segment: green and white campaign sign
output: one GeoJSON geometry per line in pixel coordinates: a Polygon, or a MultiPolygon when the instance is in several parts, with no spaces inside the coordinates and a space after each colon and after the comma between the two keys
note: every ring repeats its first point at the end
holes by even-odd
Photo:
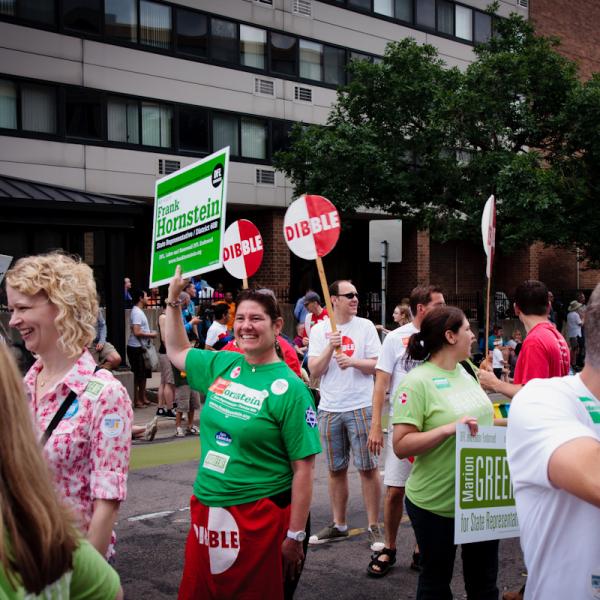
{"type": "Polygon", "coordinates": [[[459,544],[519,536],[518,520],[506,453],[506,427],[480,427],[477,436],[471,436],[467,425],[458,425],[456,433],[456,488],[455,511],[455,543],[459,544]]]}
{"type": "Polygon", "coordinates": [[[188,277],[217,269],[222,266],[222,248],[225,223],[227,180],[229,161],[229,146],[206,158],[161,179],[156,182],[150,274],[150,288],[169,283],[174,274],[177,264],[181,265],[182,277],[188,277]]]}

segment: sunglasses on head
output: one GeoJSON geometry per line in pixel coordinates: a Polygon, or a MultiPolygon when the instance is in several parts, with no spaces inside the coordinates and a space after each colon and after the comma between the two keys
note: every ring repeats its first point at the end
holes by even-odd
{"type": "Polygon", "coordinates": [[[351,300],[354,298],[358,298],[358,293],[354,292],[348,292],[350,293],[338,294],[336,295],[339,297],[341,296],[351,300]]]}

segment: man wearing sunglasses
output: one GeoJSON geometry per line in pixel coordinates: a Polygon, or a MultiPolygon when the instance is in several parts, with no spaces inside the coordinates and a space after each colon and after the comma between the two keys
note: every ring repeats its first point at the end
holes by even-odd
{"type": "Polygon", "coordinates": [[[373,377],[381,346],[375,327],[371,321],[357,316],[358,296],[355,286],[347,279],[333,282],[329,288],[337,330],[334,334],[329,319],[324,320],[313,326],[310,333],[309,358],[309,368],[312,376],[320,378],[320,389],[321,397],[318,414],[318,423],[327,458],[330,498],[333,511],[333,523],[312,536],[308,543],[315,544],[348,538],[346,514],[348,498],[348,485],[347,472],[352,448],[353,462],[360,474],[364,502],[368,520],[370,543],[382,542],[378,521],[381,490],[376,456],[369,452],[367,444],[371,421],[373,377]]]}

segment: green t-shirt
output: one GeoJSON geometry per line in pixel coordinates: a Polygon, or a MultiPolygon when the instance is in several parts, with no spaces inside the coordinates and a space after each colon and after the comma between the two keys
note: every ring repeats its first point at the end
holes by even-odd
{"type": "MultiPolygon", "coordinates": [[[[410,371],[397,389],[393,398],[394,408],[392,423],[414,425],[420,432],[426,432],[443,425],[456,421],[464,416],[476,417],[480,426],[493,425],[493,406],[486,394],[473,378],[460,364],[451,372],[439,368],[429,361],[410,371]]],[[[453,518],[455,507],[455,435],[436,447],[415,457],[412,471],[406,485],[406,496],[418,507],[442,516],[453,518]]]]}
{"type": "Polygon", "coordinates": [[[242,354],[226,351],[216,352],[191,349],[186,357],[186,374],[191,387],[207,394],[200,422],[201,458],[193,492],[201,502],[210,506],[232,506],[271,496],[290,489],[293,475],[290,461],[302,459],[320,452],[321,448],[313,401],[308,388],[283,362],[260,365],[249,365],[242,354]]]}
{"type": "Polygon", "coordinates": [[[115,598],[120,587],[120,581],[117,573],[95,549],[87,540],[81,540],[73,558],[73,570],[66,573],[55,582],[48,586],[38,595],[27,594],[23,587],[18,587],[16,591],[10,584],[3,570],[0,566],[0,600],[111,600],[115,598]]]}

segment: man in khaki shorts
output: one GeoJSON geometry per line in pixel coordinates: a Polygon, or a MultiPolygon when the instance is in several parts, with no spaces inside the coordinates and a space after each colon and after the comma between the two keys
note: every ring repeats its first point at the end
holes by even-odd
{"type": "Polygon", "coordinates": [[[112,344],[106,341],[107,331],[106,321],[100,309],[98,313],[96,328],[96,336],[92,343],[87,347],[97,364],[102,368],[112,370],[118,368],[122,361],[121,357],[112,344]]]}

